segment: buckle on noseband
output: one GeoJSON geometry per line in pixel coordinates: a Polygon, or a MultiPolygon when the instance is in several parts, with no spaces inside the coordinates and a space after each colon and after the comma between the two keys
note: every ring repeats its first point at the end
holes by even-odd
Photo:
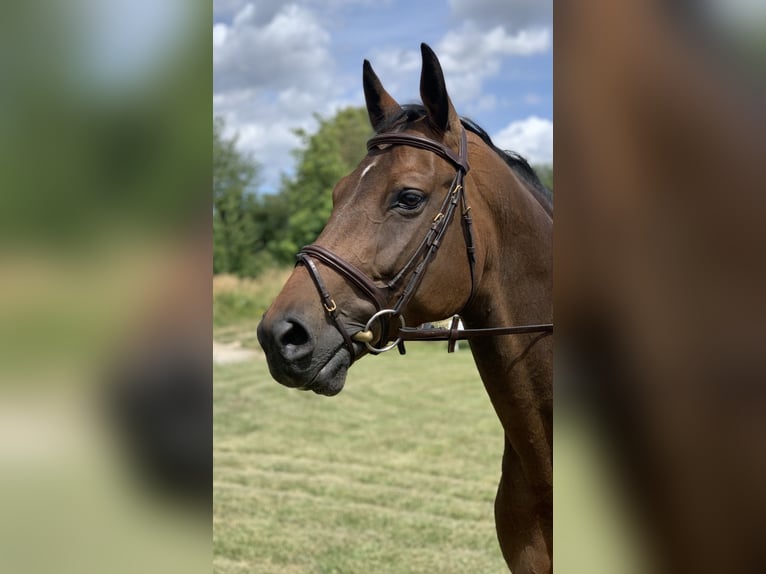
{"type": "MultiPolygon", "coordinates": [[[[405,318],[394,309],[382,309],[370,317],[367,322],[363,331],[361,331],[352,337],[353,339],[364,343],[368,350],[374,354],[378,354],[386,352],[398,346],[402,341],[400,337],[391,343],[381,348],[374,347],[369,340],[360,340],[363,339],[367,339],[367,333],[371,333],[371,325],[378,319],[386,315],[398,316],[402,328],[406,327],[405,318]],[[362,335],[358,338],[355,338],[359,335],[362,335]]],[[[383,338],[384,334],[381,335],[383,338]]]]}

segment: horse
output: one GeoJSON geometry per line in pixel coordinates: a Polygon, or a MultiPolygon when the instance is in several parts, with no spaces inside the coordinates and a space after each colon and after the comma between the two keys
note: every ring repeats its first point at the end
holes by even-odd
{"type": "Polygon", "coordinates": [[[504,337],[500,326],[552,320],[552,199],[527,162],[516,154],[499,150],[481,127],[457,114],[448,94],[441,65],[431,47],[421,43],[422,66],[420,82],[421,105],[399,105],[384,88],[367,59],[363,64],[363,86],[369,119],[376,135],[368,142],[368,155],[333,189],[333,211],[315,243],[301,249],[295,269],[256,329],[273,377],[283,385],[330,396],[342,391],[350,364],[364,356],[402,346],[406,325],[418,325],[456,315],[467,325],[466,334],[485,332],[494,336],[469,338],[476,366],[505,434],[501,474],[494,507],[497,536],[504,559],[515,574],[552,572],[552,495],[553,341],[550,330],[504,337]],[[459,210],[462,225],[451,224],[459,210]]]}

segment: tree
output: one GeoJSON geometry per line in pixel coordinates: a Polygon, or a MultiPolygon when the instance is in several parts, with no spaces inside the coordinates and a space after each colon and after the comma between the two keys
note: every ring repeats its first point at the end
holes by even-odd
{"type": "Polygon", "coordinates": [[[236,137],[225,139],[222,133],[224,125],[222,119],[215,118],[213,128],[213,239],[214,273],[235,273],[241,275],[256,275],[258,265],[255,248],[258,232],[256,221],[258,202],[253,187],[257,179],[258,165],[253,159],[240,153],[236,148],[236,137]]]}
{"type": "Polygon", "coordinates": [[[366,108],[345,108],[329,119],[316,116],[319,126],[314,135],[302,130],[295,130],[302,140],[302,146],[294,152],[297,162],[295,176],[284,176],[279,194],[256,194],[255,187],[259,167],[255,161],[236,150],[236,138],[223,138],[223,121],[219,118],[214,121],[213,188],[214,272],[254,276],[268,266],[293,263],[296,252],[303,246],[313,242],[322,229],[332,210],[332,189],[341,178],[353,170],[366,153],[366,141],[372,134],[366,108]]]}
{"type": "Polygon", "coordinates": [[[366,109],[362,107],[351,107],[340,110],[333,118],[326,119],[316,115],[320,127],[312,136],[302,130],[295,131],[303,139],[303,147],[295,152],[297,167],[294,177],[283,177],[281,193],[283,209],[287,208],[288,217],[286,233],[283,239],[273,244],[276,256],[282,260],[288,257],[290,262],[299,248],[314,241],[323,228],[332,211],[332,189],[339,180],[353,170],[366,153],[366,142],[372,134],[366,109]]]}
{"type": "Polygon", "coordinates": [[[553,191],[553,168],[551,164],[534,165],[534,169],[540,180],[547,188],[553,191]]]}

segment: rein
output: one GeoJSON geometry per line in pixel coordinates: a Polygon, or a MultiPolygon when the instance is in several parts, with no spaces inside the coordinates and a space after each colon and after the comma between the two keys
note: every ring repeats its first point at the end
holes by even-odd
{"type": "Polygon", "coordinates": [[[457,341],[489,336],[496,336],[535,333],[553,333],[553,324],[544,324],[474,329],[457,329],[460,319],[460,315],[454,315],[449,329],[417,328],[402,327],[397,334],[402,341],[448,341],[448,352],[453,352],[457,341]]]}
{"type": "Polygon", "coordinates": [[[449,162],[457,169],[449,190],[420,245],[396,275],[381,287],[361,270],[324,247],[314,244],[303,247],[297,255],[297,263],[305,266],[320,295],[325,312],[342,336],[352,362],[357,358],[354,342],[363,343],[371,354],[379,354],[398,347],[400,353],[405,354],[404,341],[449,341],[448,352],[453,352],[456,341],[478,337],[521,334],[538,332],[551,333],[554,325],[550,324],[472,329],[458,329],[459,315],[454,315],[450,329],[426,329],[407,327],[402,312],[417,290],[423,278],[424,272],[436,253],[459,204],[462,208],[462,221],[471,281],[471,293],[464,307],[468,306],[476,293],[475,270],[475,251],[471,213],[466,201],[463,179],[468,170],[466,129],[461,132],[460,149],[458,155],[441,143],[419,136],[401,133],[375,135],[367,143],[368,152],[383,152],[391,146],[404,145],[432,151],[449,162]],[[332,269],[350,282],[370,299],[377,310],[369,319],[363,329],[351,334],[339,317],[336,304],[326,287],[313,258],[332,269]],[[387,306],[387,302],[408,274],[409,278],[392,309],[387,306]],[[396,320],[400,323],[394,342],[389,343],[390,323],[396,320]],[[372,327],[376,320],[382,322],[378,341],[372,344],[374,338],[372,327]]]}

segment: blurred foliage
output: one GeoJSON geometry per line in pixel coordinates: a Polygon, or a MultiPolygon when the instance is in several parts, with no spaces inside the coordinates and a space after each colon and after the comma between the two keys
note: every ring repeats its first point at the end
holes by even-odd
{"type": "MultiPolygon", "coordinates": [[[[137,44],[104,43],[103,26],[126,26],[134,22],[114,23],[114,15],[107,6],[88,8],[83,4],[55,3],[43,9],[37,2],[16,6],[0,26],[0,67],[3,73],[3,104],[0,114],[0,235],[5,246],[33,243],[59,249],[91,243],[93,233],[155,229],[188,221],[191,210],[202,208],[209,171],[209,122],[200,122],[197,111],[210,105],[210,89],[199,76],[200,62],[208,58],[209,47],[191,34],[183,35],[174,24],[152,34],[147,29],[137,44]],[[35,36],[46,41],[31,41],[25,30],[35,30],[35,36]]],[[[206,21],[195,14],[178,16],[197,32],[206,21]]],[[[125,18],[145,19],[136,7],[121,15],[125,18]]]]}
{"type": "Polygon", "coordinates": [[[211,513],[209,498],[211,433],[210,285],[211,59],[212,11],[209,3],[64,0],[55,2],[4,3],[0,27],[0,410],[0,572],[48,573],[209,572],[211,513]],[[154,446],[156,469],[184,469],[166,489],[145,478],[141,459],[131,447],[138,443],[154,446]],[[196,500],[177,497],[192,481],[199,486],[196,500]],[[184,461],[198,460],[197,470],[189,471],[184,461]]]}

